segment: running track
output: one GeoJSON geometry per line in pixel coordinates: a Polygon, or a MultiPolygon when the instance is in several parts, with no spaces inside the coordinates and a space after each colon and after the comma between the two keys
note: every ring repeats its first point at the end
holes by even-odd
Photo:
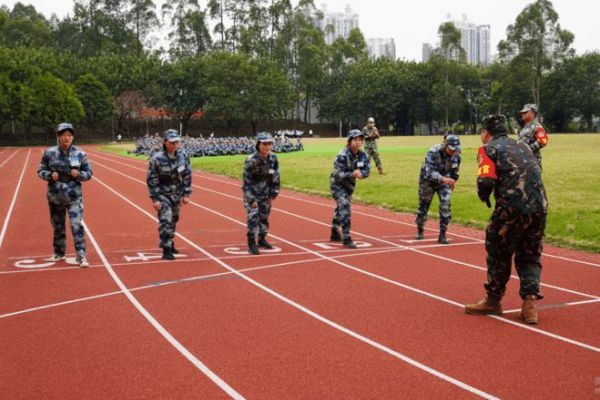
{"type": "Polygon", "coordinates": [[[428,229],[425,241],[414,243],[413,217],[364,206],[353,206],[353,237],[362,247],[350,251],[327,241],[333,201],[285,191],[275,203],[271,218],[271,241],[276,250],[256,256],[247,255],[245,244],[245,218],[239,181],[198,172],[194,173],[192,203],[183,207],[176,242],[182,254],[175,262],[162,262],[157,246],[157,224],[145,184],[145,162],[102,153],[89,146],[88,153],[94,169],[94,179],[84,184],[85,218],[90,269],[82,270],[68,260],[53,264],[43,262],[51,253],[51,230],[45,198],[45,184],[35,176],[42,148],[0,148],[0,225],[0,360],[0,398],[99,398],[229,398],[286,399],[358,398],[381,399],[418,398],[600,398],[600,255],[545,247],[540,325],[528,327],[519,321],[518,280],[511,280],[504,303],[504,317],[479,317],[464,315],[461,304],[482,298],[485,275],[482,232],[451,226],[451,246],[438,246],[436,229],[428,229]]]}

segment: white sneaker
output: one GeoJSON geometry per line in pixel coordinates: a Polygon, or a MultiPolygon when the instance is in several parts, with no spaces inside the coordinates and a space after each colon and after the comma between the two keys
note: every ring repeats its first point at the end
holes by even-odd
{"type": "Polygon", "coordinates": [[[90,266],[90,265],[86,258],[84,257],[79,260],[79,264],[81,268],[86,268],[90,266]]]}
{"type": "Polygon", "coordinates": [[[65,256],[62,254],[54,254],[54,255],[44,260],[46,261],[55,262],[65,259],[65,256]]]}

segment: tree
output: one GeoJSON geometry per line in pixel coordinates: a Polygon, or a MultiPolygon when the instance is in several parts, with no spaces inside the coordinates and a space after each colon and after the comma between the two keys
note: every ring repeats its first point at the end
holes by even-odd
{"type": "Polygon", "coordinates": [[[526,71],[526,75],[520,77],[523,82],[527,82],[531,100],[540,106],[541,102],[540,91],[544,75],[557,64],[574,55],[574,51],[570,46],[574,39],[574,35],[570,32],[561,28],[558,22],[559,17],[549,0],[538,0],[528,5],[517,17],[515,23],[508,26],[507,31],[507,38],[497,45],[502,62],[509,62],[512,66],[526,71]]]}
{"type": "Polygon", "coordinates": [[[171,39],[171,47],[170,52],[173,58],[185,56],[194,56],[202,54],[208,51],[212,45],[212,40],[206,24],[206,16],[205,12],[201,10],[198,0],[178,0],[171,2],[165,2],[162,7],[163,18],[170,17],[170,22],[172,29],[169,33],[169,39],[171,39]]]}
{"type": "Polygon", "coordinates": [[[30,86],[32,91],[33,105],[31,112],[30,122],[36,126],[45,127],[47,131],[51,132],[57,124],[63,121],[68,121],[76,123],[84,117],[84,111],[82,106],[73,87],[60,79],[49,73],[44,73],[34,79],[30,86]]]}
{"type": "Polygon", "coordinates": [[[48,22],[42,14],[38,13],[34,7],[30,5],[26,6],[19,2],[14,5],[12,12],[7,10],[0,12],[0,42],[11,47],[47,47],[51,46],[51,33],[48,22]]]}
{"type": "Polygon", "coordinates": [[[138,56],[142,54],[144,41],[149,31],[154,27],[158,25],[159,21],[157,16],[154,10],[156,7],[153,0],[128,0],[129,8],[127,15],[127,19],[136,37],[137,53],[138,56]]]}
{"type": "Polygon", "coordinates": [[[86,126],[93,127],[98,124],[102,124],[110,120],[112,116],[114,108],[113,102],[113,98],[110,91],[105,84],[100,81],[93,74],[84,74],[75,83],[76,92],[84,108],[86,126]]]}

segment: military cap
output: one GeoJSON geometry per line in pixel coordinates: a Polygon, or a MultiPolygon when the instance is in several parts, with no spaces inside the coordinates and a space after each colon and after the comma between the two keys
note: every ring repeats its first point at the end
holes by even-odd
{"type": "Polygon", "coordinates": [[[259,132],[256,137],[256,141],[262,143],[273,143],[273,139],[272,135],[268,132],[259,132]]]}
{"type": "Polygon", "coordinates": [[[497,114],[490,114],[492,115],[485,116],[482,121],[483,128],[487,130],[491,135],[495,135],[495,134],[507,132],[506,119],[505,115],[497,114]]]}
{"type": "Polygon", "coordinates": [[[538,112],[538,108],[537,104],[531,103],[529,103],[524,105],[522,111],[521,109],[520,113],[525,113],[529,111],[532,111],[537,114],[538,112]]]}
{"type": "Polygon", "coordinates": [[[64,131],[69,130],[73,134],[75,133],[73,125],[70,123],[65,122],[61,123],[57,126],[56,131],[57,135],[59,135],[64,131]]]}
{"type": "Polygon", "coordinates": [[[354,130],[350,130],[347,135],[347,138],[350,139],[357,137],[363,137],[365,136],[363,132],[362,131],[357,129],[352,129],[354,130]]]}
{"type": "Polygon", "coordinates": [[[453,151],[457,149],[457,151],[461,149],[460,145],[460,141],[458,136],[454,134],[448,134],[445,139],[445,143],[448,149],[453,151]]]}
{"type": "Polygon", "coordinates": [[[174,142],[182,140],[180,136],[178,131],[174,129],[169,129],[163,133],[164,141],[174,142]]]}

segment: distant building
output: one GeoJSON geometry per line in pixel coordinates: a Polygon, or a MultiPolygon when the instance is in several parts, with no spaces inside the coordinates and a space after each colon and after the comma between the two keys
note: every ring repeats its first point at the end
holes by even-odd
{"type": "Polygon", "coordinates": [[[325,33],[325,40],[328,45],[332,44],[337,38],[348,38],[350,31],[355,28],[358,28],[359,24],[359,15],[353,12],[350,6],[347,5],[344,12],[335,12],[327,11],[327,5],[323,3],[320,7],[323,17],[322,19],[315,18],[315,25],[325,33]]]}
{"type": "Polygon", "coordinates": [[[427,62],[431,57],[433,53],[433,49],[434,50],[431,44],[427,43],[423,43],[422,48],[422,60],[423,62],[427,62]]]}
{"type": "Polygon", "coordinates": [[[370,58],[375,59],[382,57],[385,57],[395,61],[396,57],[396,49],[395,42],[393,38],[372,38],[367,40],[367,44],[369,56],[370,58]]]}

